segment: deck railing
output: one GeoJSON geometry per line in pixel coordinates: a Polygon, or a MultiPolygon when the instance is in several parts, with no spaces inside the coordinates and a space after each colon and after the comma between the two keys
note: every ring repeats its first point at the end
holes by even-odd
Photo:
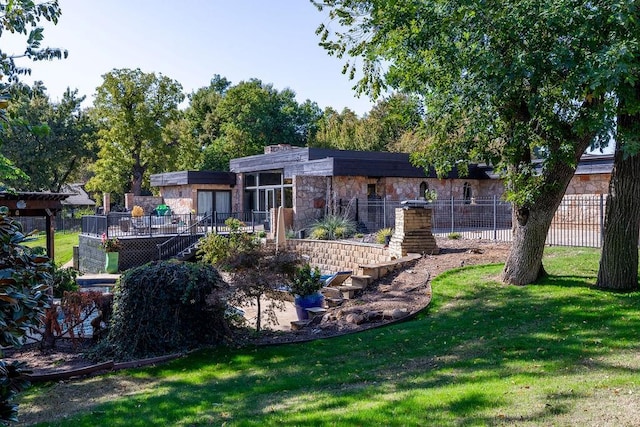
{"type": "Polygon", "coordinates": [[[152,214],[132,218],[131,213],[112,212],[106,215],[88,215],[83,217],[81,229],[82,234],[101,237],[104,233],[108,238],[119,237],[149,237],[169,235],[179,235],[192,232],[194,224],[201,234],[206,232],[225,233],[229,231],[225,224],[226,219],[231,217],[239,219],[253,232],[256,227],[263,226],[268,216],[266,212],[251,211],[247,212],[215,212],[209,215],[183,214],[173,214],[161,216],[152,214]]]}

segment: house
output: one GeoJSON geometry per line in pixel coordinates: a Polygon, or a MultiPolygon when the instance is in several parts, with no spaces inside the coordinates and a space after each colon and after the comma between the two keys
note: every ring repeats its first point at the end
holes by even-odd
{"type": "Polygon", "coordinates": [[[193,210],[200,214],[211,212],[269,212],[271,208],[282,206],[292,211],[290,225],[296,230],[304,228],[327,212],[345,210],[355,201],[358,205],[355,213],[356,219],[363,223],[371,222],[372,217],[381,215],[384,201],[396,202],[423,197],[427,189],[435,190],[439,197],[471,198],[488,196],[504,192],[501,181],[493,179],[488,168],[471,164],[468,177],[460,178],[455,170],[445,179],[438,179],[433,171],[428,172],[411,164],[407,153],[363,152],[283,145],[265,147],[265,153],[231,160],[230,165],[231,172],[204,172],[186,171],[151,175],[151,184],[158,188],[164,201],[175,213],[185,213],[193,210]]]}
{"type": "MultiPolygon", "coordinates": [[[[434,170],[427,171],[411,164],[408,154],[400,153],[352,151],[282,145],[265,147],[264,154],[232,159],[230,163],[230,172],[185,171],[152,175],[151,184],[159,189],[164,202],[176,213],[186,213],[193,210],[200,214],[211,212],[269,212],[271,208],[282,206],[292,211],[290,226],[296,230],[303,229],[327,212],[347,212],[363,225],[383,223],[380,218],[392,215],[393,208],[402,200],[418,199],[424,196],[426,190],[433,190],[439,199],[457,199],[470,203],[476,200],[503,196],[504,186],[489,166],[470,164],[468,175],[461,177],[455,169],[444,179],[437,178],[434,170]]],[[[611,156],[585,155],[567,190],[567,194],[606,194],[613,160],[611,156]]]]}
{"type": "Polygon", "coordinates": [[[71,212],[72,216],[75,209],[94,209],[96,205],[95,201],[91,199],[81,183],[73,183],[71,184],[62,185],[61,193],[70,195],[64,200],[62,202],[63,207],[71,212]]]}

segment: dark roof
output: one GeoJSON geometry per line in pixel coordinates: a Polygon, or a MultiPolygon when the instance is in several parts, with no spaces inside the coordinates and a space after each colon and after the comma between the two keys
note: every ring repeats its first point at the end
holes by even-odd
{"type": "MultiPolygon", "coordinates": [[[[237,173],[247,173],[274,170],[283,170],[286,178],[295,175],[330,176],[358,176],[381,177],[436,177],[435,171],[431,170],[427,172],[422,168],[413,166],[410,161],[409,155],[405,153],[373,152],[341,150],[318,148],[292,148],[272,153],[251,156],[230,160],[230,169],[237,173]]],[[[476,165],[470,165],[468,178],[477,179],[488,179],[487,168],[476,165]]],[[[447,178],[458,178],[457,170],[453,170],[447,178]]]]}
{"type": "Polygon", "coordinates": [[[62,201],[63,205],[80,206],[95,206],[95,201],[91,199],[84,189],[81,183],[75,183],[63,186],[63,193],[70,195],[67,199],[62,201]]]}
{"type": "Polygon", "coordinates": [[[593,174],[607,174],[612,172],[614,159],[613,154],[601,155],[591,155],[587,154],[582,157],[576,171],[576,175],[593,174]]]}
{"type": "Polygon", "coordinates": [[[158,187],[179,185],[200,184],[215,184],[228,185],[232,186],[236,184],[236,174],[232,172],[208,171],[178,171],[151,175],[150,180],[151,186],[158,187]]]}

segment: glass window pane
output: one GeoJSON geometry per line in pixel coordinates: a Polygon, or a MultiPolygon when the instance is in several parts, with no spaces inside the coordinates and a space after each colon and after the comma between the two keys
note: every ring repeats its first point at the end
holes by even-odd
{"type": "Polygon", "coordinates": [[[200,215],[211,214],[213,210],[213,191],[198,191],[197,196],[197,214],[200,215]]]}
{"type": "Polygon", "coordinates": [[[218,213],[231,213],[231,193],[226,191],[217,191],[215,194],[215,208],[218,213]]]}
{"type": "Polygon", "coordinates": [[[282,181],[281,182],[282,175],[283,174],[279,173],[263,172],[265,173],[260,173],[259,180],[259,186],[274,185],[281,185],[282,181]]]}
{"type": "Polygon", "coordinates": [[[254,174],[245,174],[244,186],[247,187],[251,187],[256,186],[256,175],[254,174]]]}

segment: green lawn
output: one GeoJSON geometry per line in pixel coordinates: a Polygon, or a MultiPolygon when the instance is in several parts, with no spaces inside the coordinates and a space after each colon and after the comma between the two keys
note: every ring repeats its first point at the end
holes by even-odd
{"type": "MultiPolygon", "coordinates": [[[[72,260],[73,254],[73,246],[78,246],[79,242],[78,238],[79,232],[56,232],[54,239],[54,256],[56,265],[60,266],[72,260]]],[[[31,247],[41,247],[46,248],[46,234],[40,234],[33,240],[26,242],[25,245],[31,247]]]]}
{"type": "MultiPolygon", "coordinates": [[[[103,398],[108,391],[95,385],[99,380],[91,379],[74,382],[78,399],[104,402],[64,421],[44,425],[103,426],[137,426],[160,425],[185,426],[214,425],[241,426],[283,425],[310,426],[324,425],[401,426],[432,425],[638,425],[640,408],[640,294],[612,294],[592,289],[599,256],[596,250],[579,248],[549,248],[544,262],[551,276],[539,284],[525,287],[505,286],[496,281],[502,267],[498,265],[466,268],[442,274],[433,281],[434,298],[430,310],[415,320],[352,335],[306,343],[257,348],[206,350],[162,366],[111,375],[101,380],[126,384],[146,384],[142,391],[129,396],[103,398]]],[[[21,409],[56,396],[56,386],[36,388],[22,396],[21,409]]]]}

